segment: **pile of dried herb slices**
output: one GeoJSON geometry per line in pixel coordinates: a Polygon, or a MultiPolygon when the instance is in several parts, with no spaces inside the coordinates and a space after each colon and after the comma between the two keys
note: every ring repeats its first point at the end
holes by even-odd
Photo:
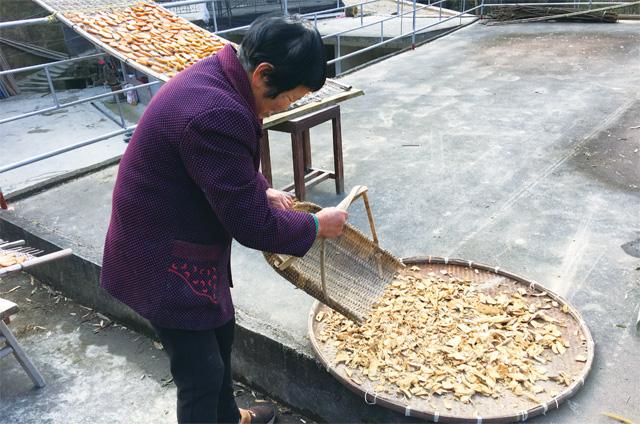
{"type": "MultiPolygon", "coordinates": [[[[545,367],[554,355],[564,355],[570,346],[563,334],[565,327],[562,317],[569,318],[567,305],[561,306],[544,292],[538,292],[522,287],[508,293],[486,294],[479,284],[457,278],[446,272],[422,274],[417,266],[395,277],[365,323],[359,326],[336,312],[321,312],[314,318],[323,324],[318,339],[335,351],[334,365],[344,364],[346,376],[359,386],[368,381],[377,393],[387,393],[409,399],[416,397],[427,399],[431,396],[451,393],[459,402],[468,403],[475,394],[498,398],[507,390],[540,403],[537,396],[548,389],[541,382],[551,380],[569,386],[573,377],[562,371],[552,375],[545,367]]],[[[586,362],[586,355],[579,354],[570,360],[586,362]]]]}

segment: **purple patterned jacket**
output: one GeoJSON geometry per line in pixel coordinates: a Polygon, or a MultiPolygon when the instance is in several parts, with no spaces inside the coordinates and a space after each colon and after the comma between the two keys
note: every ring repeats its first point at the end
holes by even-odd
{"type": "Polygon", "coordinates": [[[248,77],[230,45],[216,55],[201,61],[179,74],[162,87],[147,108],[121,161],[113,195],[112,214],[106,239],[100,284],[106,291],[158,326],[194,330],[211,329],[225,324],[234,314],[230,290],[231,283],[230,256],[232,237],[249,248],[300,256],[306,253],[315,239],[315,222],[311,214],[271,209],[266,196],[268,184],[258,170],[261,127],[248,77]]]}

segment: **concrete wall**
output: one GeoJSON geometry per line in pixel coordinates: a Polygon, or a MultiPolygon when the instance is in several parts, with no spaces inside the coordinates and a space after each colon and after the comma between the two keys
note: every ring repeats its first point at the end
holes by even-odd
{"type": "MultiPolygon", "coordinates": [[[[50,24],[32,25],[0,30],[0,37],[33,44],[63,53],[68,53],[65,40],[62,29],[63,24],[50,24]]],[[[48,12],[30,0],[0,0],[0,21],[10,21],[48,16],[48,12]]],[[[15,48],[0,44],[3,53],[11,68],[16,68],[48,62],[49,60],[27,53],[15,48]]]]}
{"type": "MultiPolygon", "coordinates": [[[[411,37],[407,36],[398,40],[377,48],[343,60],[340,65],[340,74],[350,70],[376,61],[387,56],[398,53],[411,46],[411,37]]],[[[375,37],[346,36],[341,38],[340,49],[341,56],[343,56],[380,42],[379,38],[375,37]]],[[[443,28],[416,35],[416,45],[431,41],[440,37],[458,28],[443,28]]],[[[337,42],[335,38],[329,38],[325,43],[329,60],[337,57],[337,42]]],[[[333,78],[336,74],[336,68],[334,63],[329,70],[329,76],[333,78]]]]}
{"type": "MultiPolygon", "coordinates": [[[[350,392],[333,377],[316,358],[278,340],[285,336],[274,337],[271,326],[260,323],[237,310],[233,360],[234,377],[268,393],[271,397],[296,408],[317,420],[331,423],[348,422],[389,423],[421,423],[415,418],[406,418],[392,411],[376,405],[367,405],[361,397],[350,392]]],[[[105,293],[99,286],[100,266],[88,259],[75,254],[69,257],[34,267],[29,272],[42,282],[49,284],[64,295],[83,305],[104,313],[129,328],[154,338],[155,332],[148,322],[126,306],[105,293]]],[[[20,217],[0,216],[0,234],[7,240],[26,240],[26,245],[43,250],[47,253],[61,249],[69,241],[50,233],[46,239],[35,233],[39,225],[20,217]]]]}
{"type": "MultiPolygon", "coordinates": [[[[392,48],[380,47],[375,49],[368,51],[346,59],[342,60],[340,64],[341,68],[340,73],[345,72],[351,69],[400,50],[397,48],[392,48]]],[[[355,47],[349,46],[341,46],[341,53],[343,56],[363,48],[359,46],[355,47]]],[[[335,76],[336,72],[336,65],[335,63],[330,71],[332,76],[335,76]]],[[[336,58],[337,51],[335,50],[332,58],[336,58]]]]}

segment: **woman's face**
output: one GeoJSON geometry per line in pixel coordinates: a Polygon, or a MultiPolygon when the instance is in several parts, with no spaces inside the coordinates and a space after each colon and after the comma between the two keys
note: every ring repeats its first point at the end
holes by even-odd
{"type": "Polygon", "coordinates": [[[286,91],[273,98],[263,96],[260,100],[262,101],[257,101],[259,114],[260,118],[265,118],[269,116],[286,110],[293,103],[297,101],[308,93],[310,91],[305,87],[299,86],[291,90],[286,91]]]}
{"type": "Polygon", "coordinates": [[[265,118],[274,114],[284,111],[292,104],[311,91],[302,85],[295,88],[281,93],[274,98],[267,96],[269,88],[267,84],[267,79],[264,72],[271,69],[271,65],[262,62],[253,73],[251,80],[251,85],[257,108],[258,114],[260,118],[265,118]]]}

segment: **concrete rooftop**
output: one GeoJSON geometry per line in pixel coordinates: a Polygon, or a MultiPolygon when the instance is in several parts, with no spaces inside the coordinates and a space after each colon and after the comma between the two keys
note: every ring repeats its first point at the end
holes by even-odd
{"type": "MultiPolygon", "coordinates": [[[[342,81],[363,89],[367,95],[342,104],[342,119],[346,185],[368,184],[381,244],[400,257],[433,255],[462,258],[498,266],[535,280],[566,297],[582,314],[596,339],[596,362],[583,390],[559,409],[530,421],[544,423],[601,423],[603,410],[640,420],[640,367],[636,366],[640,341],[634,327],[640,301],[640,252],[633,248],[640,238],[640,88],[640,21],[615,24],[535,24],[487,27],[477,23],[426,45],[348,75],[342,81]]],[[[306,334],[306,318],[313,300],[270,271],[260,253],[236,245],[232,260],[239,325],[249,334],[241,345],[247,356],[239,359],[235,370],[270,393],[329,422],[402,421],[406,418],[369,406],[336,383],[315,362],[306,334]],[[259,360],[272,365],[273,371],[261,366],[259,360]]],[[[11,238],[22,235],[72,249],[84,262],[100,264],[103,239],[108,221],[115,166],[16,202],[10,212],[0,212],[0,236],[11,238]]],[[[96,290],[97,272],[89,265],[74,265],[78,271],[67,275],[59,268],[43,271],[43,276],[75,296],[128,320],[135,319],[121,311],[96,290]]],[[[276,187],[291,181],[290,144],[285,135],[272,132],[272,159],[276,187]]],[[[329,126],[322,126],[311,132],[314,164],[331,167],[329,126]]],[[[340,201],[329,182],[310,190],[309,201],[332,206],[340,201]]],[[[350,223],[366,230],[366,217],[359,205],[353,205],[350,223]]]]}

